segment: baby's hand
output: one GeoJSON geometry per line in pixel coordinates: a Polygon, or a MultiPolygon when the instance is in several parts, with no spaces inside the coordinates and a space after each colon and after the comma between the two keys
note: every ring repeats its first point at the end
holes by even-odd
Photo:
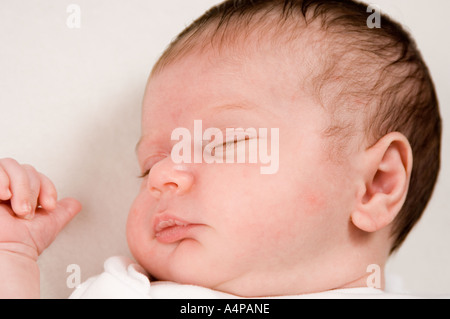
{"type": "Polygon", "coordinates": [[[69,198],[57,201],[57,192],[52,182],[46,176],[36,171],[31,165],[21,165],[12,159],[0,159],[0,250],[16,253],[35,259],[50,245],[60,231],[81,209],[81,205],[77,200],[69,198]]]}

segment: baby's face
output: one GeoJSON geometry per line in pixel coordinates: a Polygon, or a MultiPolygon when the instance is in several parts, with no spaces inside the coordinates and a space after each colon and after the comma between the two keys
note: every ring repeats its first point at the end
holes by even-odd
{"type": "MultiPolygon", "coordinates": [[[[143,104],[142,123],[142,136],[137,150],[139,163],[143,172],[152,167],[148,176],[143,179],[140,191],[131,207],[127,228],[127,236],[130,248],[137,261],[157,279],[203,286],[243,296],[279,295],[296,293],[312,284],[320,284],[325,272],[333,270],[335,258],[348,243],[348,225],[354,197],[351,166],[333,164],[328,157],[329,142],[320,134],[329,124],[325,110],[300,90],[298,74],[289,63],[279,62],[275,55],[254,54],[250,57],[234,60],[211,54],[192,54],[169,66],[149,80],[143,104]],[[222,130],[225,143],[225,128],[266,128],[270,136],[265,140],[257,136],[258,145],[268,145],[269,151],[276,146],[278,150],[278,170],[272,174],[262,174],[260,168],[269,165],[261,163],[258,155],[258,163],[208,163],[204,160],[200,163],[175,163],[170,153],[179,140],[171,140],[171,133],[178,128],[187,128],[194,138],[194,120],[202,120],[202,133],[210,127],[222,130]],[[279,129],[279,140],[271,145],[271,129],[279,129]]],[[[192,158],[197,142],[192,139],[192,158]]]]}

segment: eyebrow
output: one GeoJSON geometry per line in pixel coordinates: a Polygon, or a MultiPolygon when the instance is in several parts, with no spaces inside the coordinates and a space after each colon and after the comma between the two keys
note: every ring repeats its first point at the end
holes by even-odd
{"type": "Polygon", "coordinates": [[[139,151],[142,144],[153,144],[155,140],[152,136],[151,138],[147,136],[141,136],[135,147],[135,154],[138,155],[139,155],[139,151]]]}
{"type": "Polygon", "coordinates": [[[226,111],[231,111],[236,110],[241,111],[256,111],[259,113],[265,113],[268,115],[278,117],[275,113],[259,106],[251,105],[252,104],[242,103],[237,104],[232,103],[234,104],[225,104],[209,108],[208,108],[207,112],[212,113],[216,113],[226,111]]]}
{"type": "Polygon", "coordinates": [[[256,109],[256,107],[248,105],[242,104],[224,104],[226,105],[222,105],[214,107],[208,109],[208,111],[213,111],[217,112],[231,110],[252,110],[256,109]]]}

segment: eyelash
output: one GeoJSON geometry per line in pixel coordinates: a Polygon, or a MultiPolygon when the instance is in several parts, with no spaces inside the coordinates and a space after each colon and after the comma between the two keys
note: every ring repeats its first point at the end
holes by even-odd
{"type": "Polygon", "coordinates": [[[244,139],[238,140],[234,140],[226,142],[223,143],[214,147],[214,148],[218,146],[221,146],[226,147],[231,145],[234,144],[245,141],[249,141],[251,139],[247,137],[244,139]]]}
{"type": "Polygon", "coordinates": [[[159,159],[155,161],[151,161],[153,162],[147,170],[138,176],[139,179],[143,179],[146,178],[149,174],[154,165],[160,160],[162,159],[159,159]]]}
{"type": "MultiPolygon", "coordinates": [[[[214,147],[221,146],[226,148],[226,147],[236,143],[244,141],[248,141],[250,139],[247,137],[244,139],[240,140],[236,140],[225,142],[221,144],[214,147]]],[[[150,168],[139,176],[138,177],[138,178],[143,179],[148,176],[153,166],[153,164],[150,168]]]]}
{"type": "Polygon", "coordinates": [[[147,176],[149,175],[151,168],[149,169],[143,173],[139,176],[138,177],[138,178],[143,179],[147,176]]]}

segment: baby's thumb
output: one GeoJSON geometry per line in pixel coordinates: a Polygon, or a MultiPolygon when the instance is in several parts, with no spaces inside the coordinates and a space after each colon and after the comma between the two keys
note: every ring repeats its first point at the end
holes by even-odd
{"type": "Polygon", "coordinates": [[[72,220],[75,215],[81,211],[81,204],[76,199],[70,198],[66,198],[57,202],[56,208],[51,211],[46,211],[42,209],[37,210],[35,217],[30,222],[31,229],[36,246],[39,255],[51,244],[61,230],[72,220]]]}
{"type": "Polygon", "coordinates": [[[30,233],[36,246],[37,251],[39,256],[53,241],[58,234],[81,210],[81,206],[80,202],[73,198],[66,198],[57,202],[54,210],[50,211],[40,208],[37,210],[33,219],[28,221],[30,233]]]}
{"type": "Polygon", "coordinates": [[[57,207],[54,212],[50,213],[54,219],[57,232],[63,229],[75,216],[77,214],[81,211],[82,207],[80,202],[73,198],[66,198],[57,202],[57,207]]]}

